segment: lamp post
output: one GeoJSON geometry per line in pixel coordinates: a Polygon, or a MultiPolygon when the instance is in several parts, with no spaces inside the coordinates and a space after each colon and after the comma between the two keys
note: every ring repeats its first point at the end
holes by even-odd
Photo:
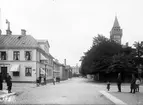
{"type": "Polygon", "coordinates": [[[45,86],[46,84],[46,63],[45,65],[45,86]]]}

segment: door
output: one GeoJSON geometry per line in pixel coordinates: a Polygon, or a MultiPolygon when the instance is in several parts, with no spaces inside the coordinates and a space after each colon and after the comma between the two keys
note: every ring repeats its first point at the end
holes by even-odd
{"type": "Polygon", "coordinates": [[[4,80],[5,78],[6,80],[7,72],[7,67],[1,67],[1,72],[4,80]]]}

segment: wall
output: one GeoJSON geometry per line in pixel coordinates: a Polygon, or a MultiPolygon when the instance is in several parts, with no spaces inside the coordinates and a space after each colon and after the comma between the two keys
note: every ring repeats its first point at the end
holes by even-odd
{"type": "Polygon", "coordinates": [[[37,80],[36,79],[36,74],[37,68],[36,63],[37,65],[36,57],[37,59],[36,54],[37,56],[36,49],[23,49],[25,50],[21,49],[9,49],[5,50],[0,50],[1,51],[6,51],[8,55],[6,56],[8,56],[8,60],[0,60],[1,67],[2,65],[3,64],[7,64],[7,68],[8,74],[9,72],[12,77],[12,81],[30,81],[28,82],[33,81],[37,80]],[[10,71],[11,67],[15,64],[21,65],[20,66],[20,76],[13,76],[13,73],[10,71]],[[13,51],[20,51],[20,60],[18,61],[14,61],[13,58],[13,51]],[[30,61],[26,61],[25,58],[25,51],[32,51],[32,60],[30,61]],[[25,76],[25,67],[32,67],[32,76],[25,76]]]}

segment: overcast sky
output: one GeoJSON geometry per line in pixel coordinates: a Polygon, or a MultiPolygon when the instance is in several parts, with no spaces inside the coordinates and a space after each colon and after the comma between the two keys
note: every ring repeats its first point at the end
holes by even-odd
{"type": "Polygon", "coordinates": [[[48,39],[50,46],[50,52],[54,57],[58,59],[60,63],[63,63],[65,58],[67,59],[67,64],[73,66],[78,62],[80,66],[79,58],[84,54],[82,53],[85,52],[89,49],[92,44],[92,40],[94,36],[97,36],[97,34],[102,34],[109,38],[110,34],[109,34],[114,22],[115,16],[116,14],[120,25],[123,30],[122,45],[129,41],[129,45],[133,45],[134,41],[139,41],[143,40],[143,0],[0,0],[1,13],[0,26],[4,34],[7,27],[5,23],[5,19],[9,20],[11,24],[11,29],[13,34],[20,34],[22,29],[26,29],[28,34],[32,35],[35,39],[48,39]]]}

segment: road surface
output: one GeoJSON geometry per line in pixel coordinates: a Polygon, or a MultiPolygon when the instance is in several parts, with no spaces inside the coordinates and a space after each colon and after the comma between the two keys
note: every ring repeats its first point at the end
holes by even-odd
{"type": "Polygon", "coordinates": [[[72,78],[72,79],[64,81],[60,82],[62,83],[58,83],[55,85],[51,84],[51,83],[44,86],[42,86],[30,89],[30,90],[25,91],[21,94],[16,97],[12,97],[11,99],[4,103],[11,104],[9,103],[16,104],[107,104],[105,105],[109,104],[109,105],[113,104],[113,103],[103,96],[99,91],[103,89],[103,88],[106,89],[102,85],[100,86],[97,84],[90,82],[88,82],[88,79],[82,78],[72,78]]]}

